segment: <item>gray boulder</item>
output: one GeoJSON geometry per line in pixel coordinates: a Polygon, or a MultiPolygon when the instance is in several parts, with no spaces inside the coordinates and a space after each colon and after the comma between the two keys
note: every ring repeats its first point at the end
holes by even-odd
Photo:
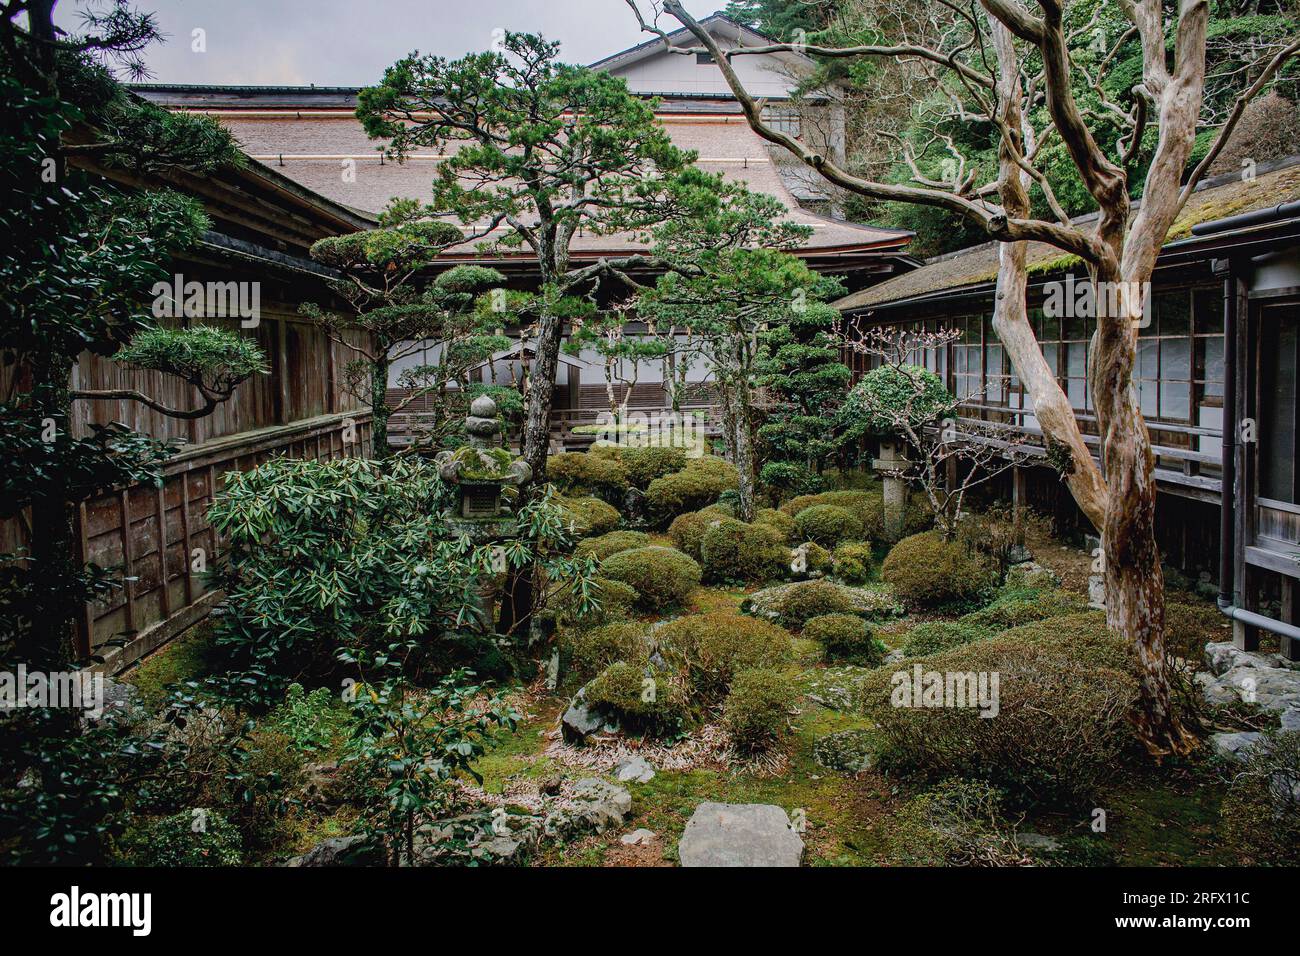
{"type": "Polygon", "coordinates": [[[678,846],[680,860],[683,867],[798,867],[802,859],[805,844],[792,828],[785,810],[777,806],[756,804],[727,804],[707,802],[699,805],[687,825],[678,846]]]}
{"type": "Polygon", "coordinates": [[[1212,750],[1217,756],[1225,760],[1239,762],[1244,762],[1246,753],[1265,736],[1259,732],[1241,732],[1229,733],[1225,732],[1212,735],[1209,742],[1212,750]]]}
{"type": "Polygon", "coordinates": [[[326,867],[354,865],[373,865],[381,862],[378,852],[372,847],[367,845],[366,837],[359,835],[342,837],[333,837],[325,839],[300,856],[292,858],[283,865],[287,867],[326,867]]]}
{"type": "Polygon", "coordinates": [[[624,783],[629,782],[647,783],[654,778],[655,772],[652,766],[643,758],[639,756],[633,756],[620,761],[615,767],[615,775],[617,780],[624,783]]]}

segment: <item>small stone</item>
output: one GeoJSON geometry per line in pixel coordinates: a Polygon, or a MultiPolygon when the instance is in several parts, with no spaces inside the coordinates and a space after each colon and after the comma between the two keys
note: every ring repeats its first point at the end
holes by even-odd
{"type": "Polygon", "coordinates": [[[620,842],[625,845],[632,846],[644,845],[649,843],[657,838],[657,834],[653,831],[643,828],[639,828],[629,833],[625,834],[620,837],[620,842]]]}
{"type": "Polygon", "coordinates": [[[698,805],[686,827],[678,846],[681,865],[687,867],[798,867],[804,851],[803,841],[792,828],[785,810],[778,806],[755,804],[726,804],[708,802],[698,805]]]}
{"type": "Polygon", "coordinates": [[[1042,833],[1028,831],[1015,834],[1015,840],[1018,845],[1025,849],[1051,852],[1059,849],[1061,844],[1059,839],[1042,833]]]}
{"type": "Polygon", "coordinates": [[[325,839],[300,856],[292,858],[283,865],[287,867],[324,867],[354,865],[368,865],[378,862],[378,854],[372,847],[368,846],[366,837],[359,835],[340,837],[333,837],[325,839]]]}
{"type": "Polygon", "coordinates": [[[1211,736],[1210,745],[1214,753],[1222,759],[1238,762],[1244,762],[1247,751],[1257,744],[1265,736],[1259,732],[1238,732],[1234,733],[1217,733],[1211,736]]]}
{"type": "Polygon", "coordinates": [[[639,756],[633,756],[620,761],[615,768],[615,777],[621,782],[628,782],[647,783],[656,775],[652,766],[643,758],[639,756]]]}

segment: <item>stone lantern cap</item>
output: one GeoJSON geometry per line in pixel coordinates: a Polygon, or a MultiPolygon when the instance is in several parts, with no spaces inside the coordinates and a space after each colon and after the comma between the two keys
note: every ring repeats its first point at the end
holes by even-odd
{"type": "Polygon", "coordinates": [[[500,423],[495,402],[489,396],[480,396],[471,403],[470,413],[465,420],[465,428],[469,438],[469,445],[457,449],[440,452],[435,459],[442,479],[453,485],[467,484],[484,485],[520,485],[528,481],[532,475],[530,466],[499,445],[500,423]]]}

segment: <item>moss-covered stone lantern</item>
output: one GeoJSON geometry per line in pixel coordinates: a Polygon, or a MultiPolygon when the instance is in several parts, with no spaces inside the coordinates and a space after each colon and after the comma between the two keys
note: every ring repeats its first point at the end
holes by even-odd
{"type": "Polygon", "coordinates": [[[470,444],[457,449],[440,452],[435,459],[441,478],[453,487],[458,499],[450,519],[478,544],[511,534],[513,527],[513,518],[505,502],[505,497],[531,478],[531,469],[528,464],[500,446],[500,423],[495,402],[486,395],[473,400],[465,425],[470,444]]]}

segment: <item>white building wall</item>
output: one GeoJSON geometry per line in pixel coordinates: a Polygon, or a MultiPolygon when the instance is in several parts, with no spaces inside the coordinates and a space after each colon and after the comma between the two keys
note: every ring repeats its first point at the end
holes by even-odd
{"type": "MultiPolygon", "coordinates": [[[[695,55],[676,54],[660,51],[637,62],[624,66],[614,66],[608,71],[625,79],[631,91],[645,93],[689,93],[730,95],[730,90],[717,66],[712,63],[698,63],[695,55]]],[[[732,59],[733,66],[748,91],[756,96],[787,97],[794,85],[785,62],[775,55],[755,55],[732,59]]],[[[734,48],[734,42],[720,39],[719,44],[725,49],[734,48]]]]}

